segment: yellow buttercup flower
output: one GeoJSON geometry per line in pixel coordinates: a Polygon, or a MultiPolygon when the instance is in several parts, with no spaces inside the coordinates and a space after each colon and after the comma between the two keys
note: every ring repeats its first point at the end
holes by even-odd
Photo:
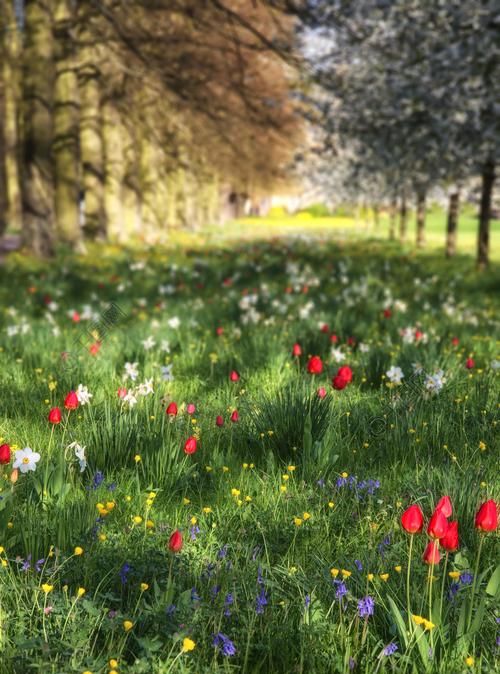
{"type": "Polygon", "coordinates": [[[401,573],[402,569],[401,565],[398,565],[394,567],[394,568],[397,573],[401,573]]]}
{"type": "Polygon", "coordinates": [[[203,507],[203,512],[206,514],[208,514],[212,512],[212,508],[207,506],[205,507],[203,507]]]}
{"type": "Polygon", "coordinates": [[[435,624],[434,624],[430,621],[424,619],[423,623],[424,625],[424,629],[428,631],[429,631],[435,628],[435,624]]]}
{"type": "Polygon", "coordinates": [[[455,580],[460,578],[460,572],[456,571],[450,571],[448,575],[449,575],[449,577],[455,580]]]}
{"type": "Polygon", "coordinates": [[[412,618],[416,625],[421,625],[423,624],[425,620],[423,617],[416,615],[412,615],[412,618]]]}
{"type": "Polygon", "coordinates": [[[190,503],[190,499],[186,498],[185,496],[183,499],[183,504],[185,505],[189,505],[190,503]]]}
{"type": "Polygon", "coordinates": [[[146,528],[149,529],[153,529],[154,527],[154,522],[151,520],[149,518],[146,522],[146,528]]]}
{"type": "Polygon", "coordinates": [[[341,570],[342,576],[345,579],[349,578],[352,574],[352,572],[344,569],[341,570]]]}
{"type": "Polygon", "coordinates": [[[41,588],[42,590],[46,595],[53,591],[54,587],[55,586],[45,583],[41,585],[41,588]]]}
{"type": "Polygon", "coordinates": [[[144,592],[148,590],[149,589],[149,585],[147,583],[143,582],[140,585],[141,592],[144,592]]]}
{"type": "Polygon", "coordinates": [[[389,575],[388,573],[384,573],[379,575],[380,579],[384,581],[384,582],[388,582],[387,581],[389,577],[389,575]]]}
{"type": "Polygon", "coordinates": [[[141,524],[143,520],[143,518],[141,516],[137,515],[133,517],[133,522],[136,524],[141,524]]]}
{"type": "Polygon", "coordinates": [[[336,578],[340,572],[341,571],[337,568],[331,568],[330,571],[331,576],[334,578],[336,578]]]}
{"type": "Polygon", "coordinates": [[[79,598],[83,597],[83,596],[86,592],[85,588],[81,587],[79,587],[77,591],[77,597],[79,598]]]}
{"type": "Polygon", "coordinates": [[[190,521],[191,525],[196,525],[198,520],[197,519],[194,515],[193,517],[191,517],[190,521]]]}
{"type": "Polygon", "coordinates": [[[123,628],[125,632],[126,632],[130,631],[133,627],[134,623],[133,622],[129,620],[125,620],[124,622],[123,620],[123,628]]]}
{"type": "Polygon", "coordinates": [[[308,512],[304,512],[302,518],[303,516],[303,520],[306,521],[311,518],[311,516],[308,512]]]}
{"type": "Polygon", "coordinates": [[[236,488],[232,488],[231,491],[231,495],[234,497],[238,497],[240,494],[240,490],[236,488]]]}
{"type": "Polygon", "coordinates": [[[465,660],[466,665],[470,667],[473,667],[475,662],[474,658],[472,656],[468,656],[465,660]]]}
{"type": "Polygon", "coordinates": [[[183,639],[182,646],[182,652],[186,652],[193,651],[196,645],[196,643],[191,639],[187,637],[183,639]]]}
{"type": "Polygon", "coordinates": [[[367,580],[371,582],[374,578],[374,574],[372,573],[368,573],[367,576],[367,580]]]}
{"type": "Polygon", "coordinates": [[[109,663],[109,667],[113,669],[116,669],[118,666],[118,661],[115,659],[110,659],[109,663]]]}
{"type": "Polygon", "coordinates": [[[302,525],[303,521],[302,519],[298,517],[294,517],[294,522],[295,526],[300,527],[302,525]]]}
{"type": "Polygon", "coordinates": [[[141,460],[141,456],[138,454],[137,453],[134,457],[134,461],[137,463],[139,463],[141,460]]]}
{"type": "Polygon", "coordinates": [[[82,547],[78,546],[77,545],[74,549],[74,554],[75,556],[79,556],[83,555],[84,551],[82,547]]]}

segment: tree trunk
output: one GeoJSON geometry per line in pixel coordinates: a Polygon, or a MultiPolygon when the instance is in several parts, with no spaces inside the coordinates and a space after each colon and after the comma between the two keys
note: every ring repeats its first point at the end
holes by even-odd
{"type": "Polygon", "coordinates": [[[399,232],[400,242],[404,243],[406,239],[407,231],[408,213],[407,208],[406,195],[404,191],[401,197],[400,209],[399,232]]]}
{"type": "Polygon", "coordinates": [[[110,101],[106,101],[102,108],[105,172],[104,201],[106,215],[108,238],[115,241],[119,240],[122,227],[123,212],[122,207],[122,192],[121,188],[123,175],[123,156],[121,139],[119,114],[110,101]]]}
{"type": "Polygon", "coordinates": [[[0,52],[2,65],[1,66],[4,91],[3,108],[1,114],[3,121],[3,152],[5,177],[4,190],[4,198],[6,202],[6,220],[12,229],[22,231],[22,215],[21,188],[19,172],[19,146],[18,119],[20,103],[20,38],[16,23],[11,0],[0,0],[0,10],[3,20],[3,33],[2,48],[0,52]]]}
{"type": "Polygon", "coordinates": [[[56,58],[56,75],[54,101],[54,126],[53,155],[55,175],[55,210],[57,231],[60,240],[75,247],[80,239],[79,205],[80,195],[79,164],[79,110],[77,68],[74,48],[75,40],[73,35],[74,21],[70,0],[58,0],[54,18],[54,31],[56,58]]]}
{"type": "Polygon", "coordinates": [[[389,207],[389,236],[390,240],[394,240],[396,236],[396,221],[397,203],[396,198],[393,198],[389,207]]]}
{"type": "Polygon", "coordinates": [[[25,245],[37,255],[47,256],[53,253],[53,227],[54,223],[53,202],[54,193],[51,154],[53,134],[53,96],[54,82],[52,24],[52,0],[25,0],[25,35],[23,69],[23,107],[24,131],[21,175],[23,220],[23,236],[25,245]]]}
{"type": "Polygon", "coordinates": [[[7,186],[5,166],[5,146],[4,125],[5,113],[4,115],[5,105],[5,90],[2,71],[0,69],[0,238],[2,237],[7,227],[7,213],[8,209],[7,192],[7,186]]]}
{"type": "Polygon", "coordinates": [[[455,255],[456,251],[457,229],[458,224],[459,202],[459,190],[454,190],[449,197],[449,203],[447,223],[446,253],[446,257],[451,257],[455,255]]]}
{"type": "Polygon", "coordinates": [[[425,245],[425,231],[426,209],[426,197],[425,192],[419,192],[417,195],[416,230],[416,244],[418,248],[423,248],[425,245]]]}
{"type": "Polygon", "coordinates": [[[489,263],[489,235],[491,212],[491,205],[493,186],[495,179],[495,166],[493,160],[489,159],[484,166],[482,176],[482,189],[480,210],[479,223],[477,246],[477,265],[479,269],[483,269],[487,267],[489,263]]]}
{"type": "Polygon", "coordinates": [[[373,205],[373,219],[375,230],[379,230],[380,224],[380,208],[378,204],[374,204],[376,205],[373,205]]]}
{"type": "Polygon", "coordinates": [[[80,152],[82,172],[84,234],[86,238],[93,239],[99,236],[104,238],[106,234],[106,223],[104,197],[104,158],[100,96],[100,72],[98,60],[99,52],[97,47],[92,44],[88,32],[83,30],[80,37],[85,46],[81,52],[81,58],[79,72],[80,108],[80,152]]]}

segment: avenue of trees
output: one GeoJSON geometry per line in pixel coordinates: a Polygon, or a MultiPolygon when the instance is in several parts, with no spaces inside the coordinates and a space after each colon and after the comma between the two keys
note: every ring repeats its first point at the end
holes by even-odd
{"type": "Polygon", "coordinates": [[[238,193],[272,189],[282,178],[300,131],[300,121],[289,96],[294,35],[291,19],[269,3],[237,0],[0,0],[0,236],[7,224],[23,233],[24,244],[38,255],[51,254],[55,244],[64,243],[78,249],[84,239],[106,238],[120,242],[135,234],[147,239],[157,231],[217,219],[224,191],[238,193]]]}

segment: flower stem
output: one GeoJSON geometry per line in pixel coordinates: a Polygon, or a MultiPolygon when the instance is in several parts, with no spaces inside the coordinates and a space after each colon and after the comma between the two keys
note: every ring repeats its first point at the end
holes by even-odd
{"type": "Polygon", "coordinates": [[[408,559],[406,585],[407,612],[408,616],[408,623],[410,634],[411,634],[413,625],[412,627],[410,600],[410,586],[411,564],[412,555],[413,539],[413,535],[410,536],[408,559]]]}
{"type": "Polygon", "coordinates": [[[479,564],[480,558],[484,537],[483,535],[480,535],[479,545],[476,560],[473,580],[471,594],[470,606],[468,619],[467,626],[467,631],[469,631],[471,626],[473,615],[473,611],[477,580],[479,569],[479,564]]]}

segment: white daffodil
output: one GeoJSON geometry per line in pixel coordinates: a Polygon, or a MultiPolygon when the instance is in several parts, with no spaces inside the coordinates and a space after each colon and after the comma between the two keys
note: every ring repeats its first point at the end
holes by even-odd
{"type": "Polygon", "coordinates": [[[82,405],[88,404],[93,396],[88,390],[89,389],[85,386],[79,383],[76,393],[79,403],[82,405]]]}
{"type": "Polygon", "coordinates": [[[18,468],[21,472],[21,473],[25,473],[29,471],[35,471],[37,462],[41,459],[40,453],[34,452],[31,448],[27,447],[16,451],[13,466],[14,469],[18,468]]]}
{"type": "Polygon", "coordinates": [[[400,367],[392,366],[386,373],[386,377],[389,379],[391,383],[396,384],[400,384],[403,377],[404,379],[404,374],[400,367]]]}

